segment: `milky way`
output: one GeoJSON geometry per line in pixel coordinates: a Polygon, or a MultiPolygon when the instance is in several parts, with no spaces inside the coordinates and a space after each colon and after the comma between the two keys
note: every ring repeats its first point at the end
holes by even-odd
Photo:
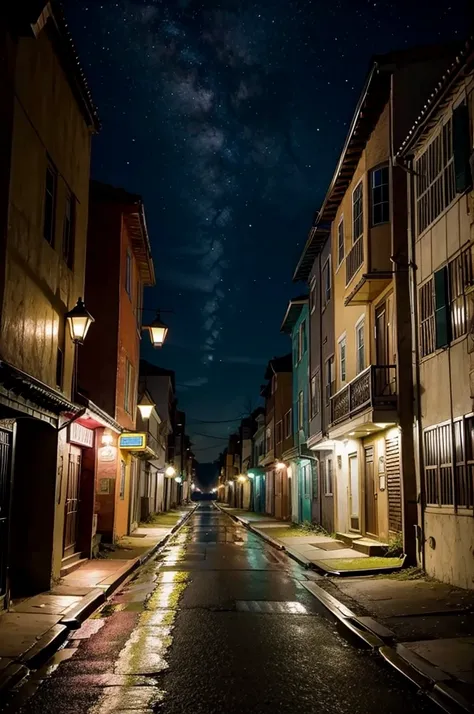
{"type": "MultiPolygon", "coordinates": [[[[82,2],[66,1],[66,13],[104,126],[94,141],[93,174],[98,178],[143,195],[159,285],[145,297],[146,306],[171,308],[169,342],[158,355],[145,347],[145,356],[177,371],[180,404],[191,417],[226,422],[208,427],[208,432],[223,438],[235,425],[227,421],[256,405],[266,360],[290,347],[278,331],[288,298],[302,289],[290,284],[294,265],[305,241],[314,210],[318,208],[332,174],[371,55],[415,44],[460,38],[465,22],[466,1],[440,3],[440,12],[429,1],[367,2],[360,0],[247,2],[230,0],[215,2],[130,0],[82,2]]],[[[215,457],[223,441],[198,435],[194,439],[199,460],[215,457]]]]}

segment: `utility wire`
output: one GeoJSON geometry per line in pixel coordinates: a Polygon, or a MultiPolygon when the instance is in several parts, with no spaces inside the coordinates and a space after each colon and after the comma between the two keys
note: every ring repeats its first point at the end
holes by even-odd
{"type": "Polygon", "coordinates": [[[229,436],[224,437],[222,436],[206,434],[198,432],[193,431],[192,434],[194,436],[198,436],[212,438],[228,441],[229,436]]]}
{"type": "Polygon", "coordinates": [[[187,417],[186,421],[187,423],[192,422],[204,424],[212,424],[231,423],[237,421],[239,421],[247,417],[243,416],[239,416],[234,419],[227,420],[211,421],[206,421],[198,419],[187,417]]]}

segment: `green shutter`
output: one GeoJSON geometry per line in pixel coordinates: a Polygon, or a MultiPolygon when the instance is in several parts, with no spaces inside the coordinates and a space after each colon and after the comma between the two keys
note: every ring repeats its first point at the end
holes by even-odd
{"type": "Polygon", "coordinates": [[[449,305],[448,280],[448,272],[446,266],[434,273],[435,303],[436,344],[436,349],[446,347],[449,343],[451,339],[451,331],[449,305]]]}
{"type": "Polygon", "coordinates": [[[453,146],[456,193],[463,193],[472,187],[472,179],[470,167],[470,156],[472,152],[472,144],[470,131],[469,112],[466,104],[460,104],[453,112],[453,146]]]}

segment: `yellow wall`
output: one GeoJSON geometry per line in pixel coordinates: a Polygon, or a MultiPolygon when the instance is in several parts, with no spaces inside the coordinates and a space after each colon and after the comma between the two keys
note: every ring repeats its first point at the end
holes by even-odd
{"type": "Polygon", "coordinates": [[[129,523],[129,517],[130,499],[131,491],[130,487],[131,471],[131,457],[130,452],[119,449],[119,454],[117,475],[115,493],[115,506],[114,529],[114,540],[118,539],[128,533],[129,523]],[[124,497],[120,499],[121,471],[121,460],[125,463],[126,467],[125,474],[125,484],[124,497]]]}
{"type": "MultiPolygon", "coordinates": [[[[38,39],[20,39],[16,71],[17,96],[15,102],[6,265],[6,291],[1,311],[0,352],[2,357],[16,366],[56,388],[56,351],[64,337],[64,315],[83,293],[90,155],[90,133],[46,34],[42,32],[38,39]],[[58,170],[55,235],[55,245],[51,247],[43,237],[43,204],[47,159],[48,154],[58,170]],[[77,198],[76,223],[76,246],[74,271],[68,270],[61,253],[66,184],[77,198]]],[[[73,349],[66,335],[65,353],[64,392],[70,397],[73,349]]]]}
{"type": "Polygon", "coordinates": [[[344,301],[354,288],[368,269],[368,257],[377,265],[383,265],[382,256],[387,253],[387,241],[390,246],[390,223],[370,229],[370,212],[368,171],[382,163],[387,162],[389,157],[389,105],[387,104],[362,154],[352,180],[340,204],[335,218],[332,223],[332,233],[331,238],[332,250],[334,311],[335,315],[335,342],[334,349],[336,368],[336,391],[345,385],[341,382],[338,349],[338,339],[346,332],[346,383],[356,377],[356,356],[355,327],[360,317],[365,316],[365,366],[374,361],[373,326],[371,319],[371,310],[369,305],[344,306],[344,301]],[[346,288],[346,259],[337,267],[338,235],[338,227],[342,217],[344,221],[345,249],[346,258],[352,246],[352,193],[362,179],[363,185],[364,217],[364,262],[346,288]],[[384,251],[379,246],[385,246],[384,251]]]}

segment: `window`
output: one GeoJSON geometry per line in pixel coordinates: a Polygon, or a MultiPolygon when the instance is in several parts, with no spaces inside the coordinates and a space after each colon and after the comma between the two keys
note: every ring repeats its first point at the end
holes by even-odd
{"type": "Polygon", "coordinates": [[[361,181],[354,190],[352,197],[352,239],[354,244],[362,235],[363,233],[363,186],[361,181]]]}
{"type": "Polygon", "coordinates": [[[420,346],[421,356],[423,357],[433,352],[435,348],[435,332],[434,309],[434,281],[432,277],[430,280],[421,287],[419,291],[420,328],[420,346]]]}
{"type": "Polygon", "coordinates": [[[342,384],[346,381],[346,336],[344,336],[339,339],[339,360],[340,378],[342,384]]]}
{"type": "Polygon", "coordinates": [[[124,392],[124,407],[126,412],[133,415],[134,389],[134,372],[133,367],[128,359],[126,359],[125,387],[124,392]]]}
{"type": "Polygon", "coordinates": [[[57,187],[57,173],[56,169],[51,162],[49,162],[46,170],[44,204],[44,213],[43,236],[52,247],[54,244],[55,222],[56,193],[57,187]]]}
{"type": "Polygon", "coordinates": [[[72,270],[74,262],[75,238],[75,214],[76,210],[75,197],[69,192],[66,197],[65,206],[65,211],[63,227],[63,240],[62,247],[63,257],[68,267],[72,270]]]}
{"type": "Polygon", "coordinates": [[[125,492],[126,470],[126,465],[125,463],[122,459],[120,465],[121,470],[120,481],[120,490],[119,494],[120,500],[124,500],[125,496],[125,492]]]}
{"type": "Polygon", "coordinates": [[[472,175],[470,165],[470,157],[472,153],[473,144],[471,136],[471,130],[469,112],[468,107],[466,103],[462,103],[455,108],[453,112],[453,155],[456,192],[460,194],[464,192],[472,187],[472,175]]]}
{"type": "Polygon", "coordinates": [[[298,338],[298,361],[300,361],[305,353],[307,348],[306,329],[306,321],[303,321],[300,325],[299,329],[298,338]]]}
{"type": "Polygon", "coordinates": [[[331,262],[329,256],[323,267],[322,274],[323,300],[323,309],[327,305],[331,297],[331,262]]]}
{"type": "Polygon", "coordinates": [[[333,463],[332,458],[327,458],[324,463],[325,468],[324,469],[324,482],[325,496],[333,496],[333,463]]]}
{"type": "Polygon", "coordinates": [[[388,166],[384,166],[371,171],[370,177],[371,185],[371,225],[374,226],[389,222],[390,218],[389,211],[389,170],[388,166]]]}
{"type": "Polygon", "coordinates": [[[304,495],[305,498],[311,498],[311,484],[312,476],[311,467],[308,463],[303,466],[303,473],[304,495]]]}
{"type": "Polygon", "coordinates": [[[344,259],[345,253],[344,230],[344,223],[342,218],[338,225],[338,241],[337,243],[338,247],[337,264],[339,268],[344,259]]]}
{"type": "Polygon", "coordinates": [[[430,506],[451,506],[472,509],[474,504],[473,479],[474,456],[473,451],[474,421],[473,417],[467,417],[426,429],[424,433],[424,467],[426,503],[430,506]]]}
{"type": "Polygon", "coordinates": [[[362,319],[356,326],[356,365],[357,375],[365,369],[365,323],[362,319]]]}
{"type": "Polygon", "coordinates": [[[304,428],[304,395],[303,391],[300,391],[298,395],[298,429],[301,430],[304,428]]]}
{"type": "Polygon", "coordinates": [[[443,211],[452,201],[455,196],[455,176],[453,156],[453,128],[452,117],[444,125],[438,135],[433,139],[424,152],[417,160],[415,166],[415,171],[417,175],[416,182],[417,217],[417,230],[418,234],[424,231],[443,211]]]}
{"type": "Polygon", "coordinates": [[[136,307],[136,317],[137,327],[139,331],[141,330],[142,320],[142,302],[143,294],[142,285],[140,281],[141,280],[137,280],[137,284],[136,307]]]}
{"type": "Polygon", "coordinates": [[[473,271],[471,250],[466,250],[434,274],[419,290],[420,328],[420,350],[422,358],[440,348],[448,346],[451,341],[466,334],[469,325],[468,308],[465,292],[467,287],[471,285],[473,280],[473,271]]]}
{"type": "Polygon", "coordinates": [[[318,368],[318,370],[311,379],[310,385],[311,393],[311,417],[314,418],[320,411],[320,373],[318,368]]]}
{"type": "Polygon", "coordinates": [[[273,437],[272,430],[269,426],[266,429],[266,453],[270,452],[273,448],[273,437]]]}
{"type": "Polygon", "coordinates": [[[276,425],[276,443],[279,444],[282,442],[282,421],[278,421],[276,425]]]}
{"type": "Polygon", "coordinates": [[[56,375],[56,385],[58,389],[62,390],[63,386],[63,382],[64,360],[63,351],[59,348],[57,348],[57,352],[56,375]]]}
{"type": "Polygon", "coordinates": [[[129,249],[127,249],[126,258],[126,266],[125,285],[125,289],[131,301],[132,298],[132,271],[133,267],[132,262],[132,255],[129,249]]]}
{"type": "Polygon", "coordinates": [[[334,360],[334,356],[332,356],[326,361],[325,368],[325,389],[326,405],[329,405],[330,401],[330,397],[335,393],[335,389],[334,360]]]}
{"type": "Polygon", "coordinates": [[[292,411],[291,409],[286,412],[286,413],[284,417],[284,428],[285,438],[289,438],[291,436],[292,432],[292,425],[291,421],[292,411]]]}
{"type": "Polygon", "coordinates": [[[316,280],[313,276],[313,279],[311,280],[310,289],[310,312],[313,313],[316,307],[316,280]]]}

